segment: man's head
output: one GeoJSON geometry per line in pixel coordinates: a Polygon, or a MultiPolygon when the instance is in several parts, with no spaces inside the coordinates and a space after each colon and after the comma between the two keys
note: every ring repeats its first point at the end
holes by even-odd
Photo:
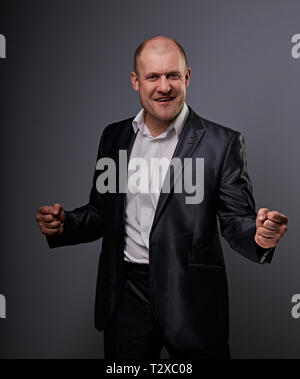
{"type": "Polygon", "coordinates": [[[139,93],[141,104],[146,112],[146,119],[147,125],[155,123],[164,124],[170,124],[175,117],[179,114],[184,104],[186,96],[186,88],[188,87],[191,73],[191,69],[187,65],[185,53],[182,47],[175,41],[166,37],[156,37],[143,42],[137,49],[135,55],[134,72],[131,73],[131,80],[133,88],[139,93]]]}

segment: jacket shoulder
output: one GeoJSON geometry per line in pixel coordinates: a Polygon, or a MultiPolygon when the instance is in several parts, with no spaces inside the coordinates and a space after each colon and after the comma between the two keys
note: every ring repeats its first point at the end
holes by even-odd
{"type": "Polygon", "coordinates": [[[103,136],[104,134],[109,135],[120,135],[118,134],[125,132],[123,131],[131,127],[132,127],[132,122],[134,119],[134,117],[132,117],[116,122],[112,123],[106,126],[103,131],[103,136]]]}
{"type": "Polygon", "coordinates": [[[201,121],[201,122],[205,129],[209,134],[214,135],[217,137],[222,137],[227,140],[231,140],[233,138],[241,138],[242,134],[242,133],[227,126],[222,125],[213,121],[206,119],[202,117],[198,116],[201,121]]]}

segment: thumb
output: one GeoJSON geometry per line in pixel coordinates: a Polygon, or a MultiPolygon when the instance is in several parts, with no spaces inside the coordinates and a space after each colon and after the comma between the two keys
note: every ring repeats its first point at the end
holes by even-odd
{"type": "Polygon", "coordinates": [[[260,208],[257,215],[256,224],[257,227],[262,226],[267,219],[268,215],[269,209],[265,208],[260,208]]]}
{"type": "Polygon", "coordinates": [[[61,215],[60,214],[63,209],[63,207],[59,204],[54,204],[53,208],[52,209],[52,214],[55,216],[61,215]]]}

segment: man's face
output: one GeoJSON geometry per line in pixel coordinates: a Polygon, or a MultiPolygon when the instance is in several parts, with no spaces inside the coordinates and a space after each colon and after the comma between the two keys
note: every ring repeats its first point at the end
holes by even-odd
{"type": "Polygon", "coordinates": [[[181,110],[185,101],[186,95],[186,90],[189,84],[191,70],[186,67],[185,61],[180,52],[176,46],[171,45],[166,48],[145,47],[138,60],[138,73],[131,73],[131,79],[133,88],[139,92],[140,100],[142,106],[146,112],[146,119],[148,123],[153,123],[157,122],[170,123],[178,114],[181,110]]]}

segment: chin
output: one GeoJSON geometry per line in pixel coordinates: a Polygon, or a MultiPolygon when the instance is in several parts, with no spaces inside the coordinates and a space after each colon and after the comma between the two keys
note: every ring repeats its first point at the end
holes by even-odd
{"type": "Polygon", "coordinates": [[[159,118],[163,121],[172,121],[178,114],[179,113],[177,109],[173,109],[175,110],[170,110],[166,112],[159,115],[160,116],[159,118]]]}
{"type": "Polygon", "coordinates": [[[174,112],[172,114],[168,114],[160,115],[156,114],[155,117],[157,120],[162,121],[172,121],[176,116],[174,112]]]}

